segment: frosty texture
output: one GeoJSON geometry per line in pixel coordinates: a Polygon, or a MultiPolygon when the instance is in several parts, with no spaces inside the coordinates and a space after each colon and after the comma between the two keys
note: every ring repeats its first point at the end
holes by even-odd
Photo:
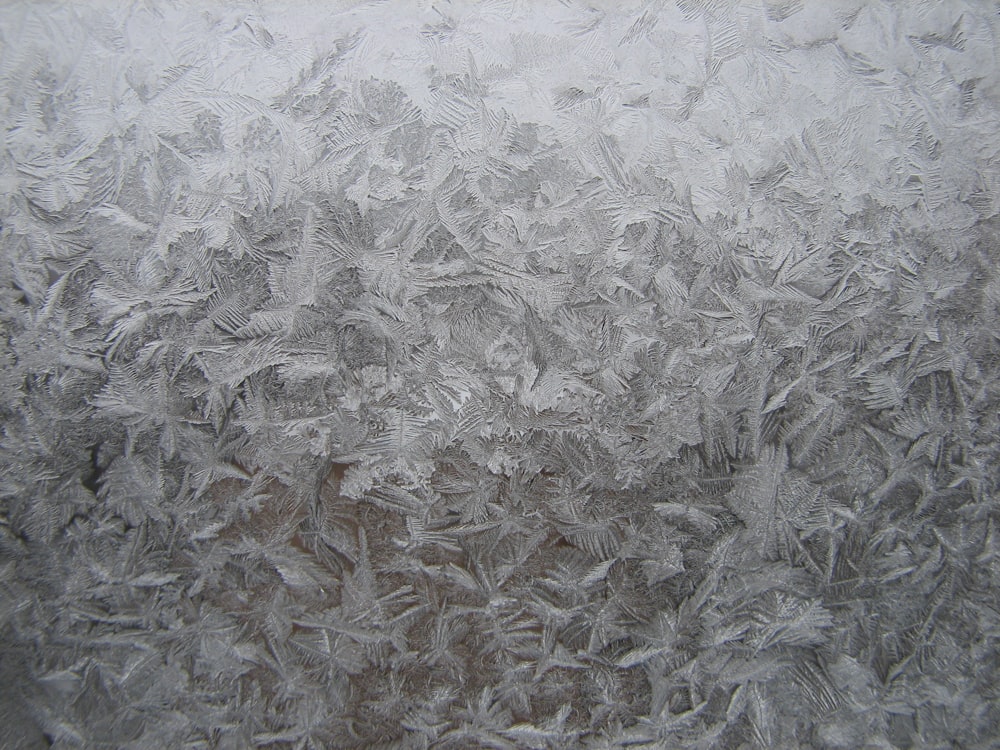
{"type": "Polygon", "coordinates": [[[662,3],[402,2],[260,3],[254,14],[220,3],[0,3],[0,322],[4,343],[0,376],[0,746],[68,748],[987,748],[1000,733],[998,476],[1000,209],[999,18],[991,2],[693,2],[662,3]]]}

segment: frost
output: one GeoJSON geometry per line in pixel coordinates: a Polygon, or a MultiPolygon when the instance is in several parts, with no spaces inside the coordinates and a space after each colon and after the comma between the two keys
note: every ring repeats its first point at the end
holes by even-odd
{"type": "Polygon", "coordinates": [[[1000,628],[997,480],[1000,391],[1000,198],[997,39],[1000,17],[984,3],[669,2],[665,3],[345,2],[255,4],[253,11],[219,4],[5,3],[0,11],[0,75],[4,129],[0,152],[0,623],[0,746],[133,748],[990,747],[1000,733],[995,650],[1000,628]]]}

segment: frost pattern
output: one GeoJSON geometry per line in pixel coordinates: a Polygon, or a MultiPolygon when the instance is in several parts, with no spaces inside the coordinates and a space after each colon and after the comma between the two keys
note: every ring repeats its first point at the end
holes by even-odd
{"type": "Polygon", "coordinates": [[[1000,541],[997,525],[1000,336],[1000,82],[996,55],[1000,18],[991,2],[429,2],[198,4],[153,1],[129,4],[9,2],[0,7],[0,75],[4,126],[0,164],[0,356],[0,745],[11,748],[813,748],[989,748],[999,735],[1000,541]]]}

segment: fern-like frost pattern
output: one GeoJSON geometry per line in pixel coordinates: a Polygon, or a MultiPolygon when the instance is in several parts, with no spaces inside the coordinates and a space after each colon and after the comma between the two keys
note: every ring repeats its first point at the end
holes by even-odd
{"type": "Polygon", "coordinates": [[[6,2],[0,9],[0,328],[0,746],[68,748],[991,748],[1000,736],[1000,538],[999,533],[1000,269],[1000,17],[992,3],[815,1],[494,2],[150,3],[6,2]]]}

